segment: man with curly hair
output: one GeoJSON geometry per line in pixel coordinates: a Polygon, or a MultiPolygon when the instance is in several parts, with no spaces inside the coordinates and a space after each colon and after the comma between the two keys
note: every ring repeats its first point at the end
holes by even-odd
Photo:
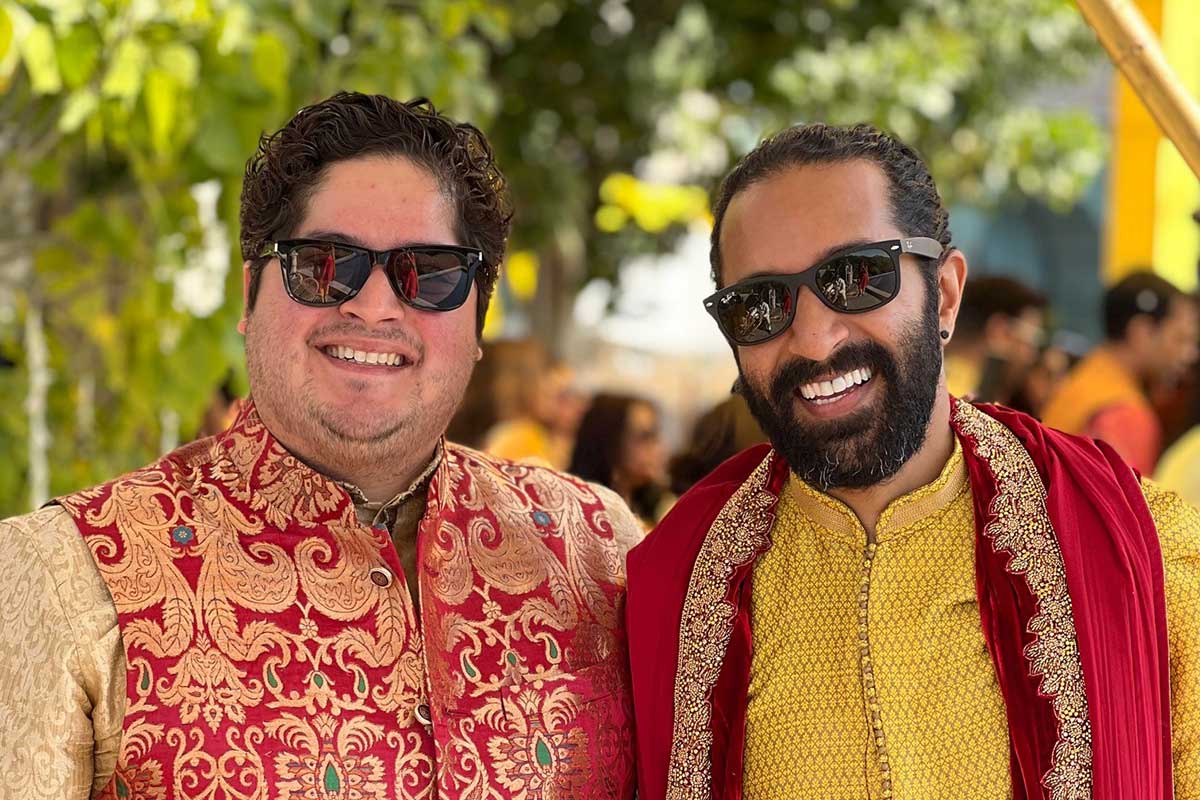
{"type": "Polygon", "coordinates": [[[0,759],[7,784],[35,797],[176,798],[632,797],[631,715],[622,616],[624,554],[639,536],[638,523],[613,492],[545,468],[513,464],[446,442],[443,434],[466,389],[511,222],[506,187],[483,134],[438,112],[430,103],[344,93],[302,110],[279,131],[263,139],[245,174],[241,210],[246,307],[242,323],[252,396],[228,429],[107,484],[63,497],[38,512],[0,524],[0,759]]]}

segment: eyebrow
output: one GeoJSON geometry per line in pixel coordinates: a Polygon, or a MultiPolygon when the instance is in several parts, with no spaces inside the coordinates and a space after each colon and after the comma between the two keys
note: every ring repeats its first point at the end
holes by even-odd
{"type": "MultiPolygon", "coordinates": [[[[837,253],[862,247],[874,243],[878,240],[866,239],[856,239],[836,244],[827,248],[819,254],[817,258],[807,267],[794,273],[786,274],[798,274],[809,270],[819,265],[837,253]]],[[[763,269],[741,278],[743,280],[780,274],[777,270],[763,269]]]]}
{"type": "MultiPolygon", "coordinates": [[[[368,250],[375,250],[363,240],[353,235],[331,230],[317,230],[299,238],[319,240],[348,245],[368,250]]],[[[383,250],[388,250],[410,246],[423,245],[436,245],[442,243],[420,240],[410,240],[394,244],[383,250]]],[[[452,242],[450,244],[458,245],[452,242]]]]}

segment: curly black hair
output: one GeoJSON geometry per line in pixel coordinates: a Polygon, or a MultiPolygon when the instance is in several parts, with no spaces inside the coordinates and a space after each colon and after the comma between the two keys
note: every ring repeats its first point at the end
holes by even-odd
{"type": "Polygon", "coordinates": [[[711,239],[710,258],[712,277],[718,288],[722,288],[720,238],[723,219],[733,198],[740,192],[789,168],[807,165],[840,163],[855,160],[868,160],[880,166],[890,183],[889,199],[894,221],[905,236],[922,236],[934,238],[945,247],[942,260],[949,251],[951,242],[948,213],[926,164],[913,148],[874,126],[863,124],[847,127],[810,123],[788,128],[763,141],[731,170],[718,188],[711,239]]]}
{"type": "Polygon", "coordinates": [[[506,180],[495,163],[492,148],[483,133],[473,125],[457,122],[439,112],[425,97],[403,102],[381,95],[341,92],[317,104],[303,108],[277,132],[261,136],[256,153],[247,162],[242,191],[240,213],[242,255],[251,268],[247,312],[254,308],[264,266],[270,260],[262,255],[269,243],[292,235],[305,214],[309,198],[330,164],[367,155],[401,156],[428,170],[438,181],[455,209],[454,228],[460,243],[482,250],[485,262],[475,275],[478,289],[477,334],[481,330],[505,251],[512,215],[506,180]]]}

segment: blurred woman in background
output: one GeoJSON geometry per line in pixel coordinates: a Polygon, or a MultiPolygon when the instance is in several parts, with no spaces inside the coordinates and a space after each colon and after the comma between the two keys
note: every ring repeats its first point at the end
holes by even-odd
{"type": "Polygon", "coordinates": [[[667,454],[661,437],[658,411],[652,403],[644,399],[628,395],[602,393],[595,396],[580,422],[568,471],[586,480],[606,486],[621,496],[647,527],[653,526],[669,507],[671,499],[665,491],[667,454]]]}

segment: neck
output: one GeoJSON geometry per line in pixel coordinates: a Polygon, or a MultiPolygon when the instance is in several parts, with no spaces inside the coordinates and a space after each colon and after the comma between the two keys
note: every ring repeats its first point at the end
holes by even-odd
{"type": "Polygon", "coordinates": [[[271,418],[270,412],[260,406],[255,406],[265,427],[284,449],[315,471],[332,480],[354,485],[370,502],[386,502],[408,489],[430,464],[436,450],[438,441],[421,446],[412,446],[360,454],[353,448],[340,443],[324,448],[323,452],[306,441],[293,437],[271,418]]]}
{"type": "Polygon", "coordinates": [[[1144,366],[1144,360],[1139,358],[1130,346],[1123,342],[1108,341],[1098,348],[1119,364],[1126,373],[1134,378],[1139,387],[1144,386],[1145,380],[1141,370],[1144,366]]]}
{"type": "Polygon", "coordinates": [[[892,501],[934,481],[938,476],[953,452],[954,435],[950,425],[950,398],[943,386],[935,403],[923,445],[891,479],[864,489],[830,489],[829,494],[844,503],[853,511],[865,528],[869,542],[875,541],[875,528],[880,515],[892,501]]]}

